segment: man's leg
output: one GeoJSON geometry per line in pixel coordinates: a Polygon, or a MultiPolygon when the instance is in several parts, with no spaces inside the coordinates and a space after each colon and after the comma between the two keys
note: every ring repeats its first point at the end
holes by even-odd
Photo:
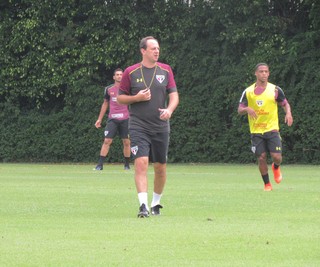
{"type": "Polygon", "coordinates": [[[124,168],[127,170],[130,169],[130,157],[131,153],[130,146],[130,140],[127,138],[123,139],[122,138],[123,146],[123,152],[125,160],[124,168]]]}
{"type": "Polygon", "coordinates": [[[149,160],[148,157],[139,157],[134,160],[135,171],[135,183],[139,201],[140,205],[138,216],[140,218],[148,217],[149,216],[148,197],[148,186],[147,173],[149,160]]]}
{"type": "Polygon", "coordinates": [[[254,134],[251,136],[252,150],[255,154],[257,157],[259,170],[264,183],[264,191],[270,191],[272,190],[272,186],[269,179],[268,169],[267,160],[267,149],[266,145],[265,136],[264,136],[260,134],[254,134]]]}
{"type": "Polygon", "coordinates": [[[271,156],[274,164],[277,164],[275,165],[280,166],[282,162],[282,154],[280,153],[270,153],[271,156]]]}
{"type": "Polygon", "coordinates": [[[98,163],[95,169],[98,170],[102,170],[103,168],[103,164],[105,159],[108,154],[110,147],[113,141],[113,139],[109,138],[105,138],[100,151],[100,155],[99,158],[98,163]]]}
{"type": "MultiPolygon", "coordinates": [[[[166,163],[164,164],[158,163],[154,163],[154,192],[157,194],[161,195],[163,191],[166,181],[167,176],[166,175],[166,163]]],[[[158,202],[157,204],[159,204],[158,202]]]]}
{"type": "Polygon", "coordinates": [[[148,164],[148,157],[138,157],[140,158],[136,158],[134,162],[135,168],[135,180],[136,188],[138,193],[145,192],[147,192],[148,188],[147,174],[148,164]]]}
{"type": "Polygon", "coordinates": [[[282,174],[280,168],[280,167],[282,160],[282,154],[280,153],[270,153],[273,161],[272,165],[272,169],[274,177],[274,179],[276,183],[280,183],[282,180],[282,174]]]}
{"type": "Polygon", "coordinates": [[[166,182],[167,177],[166,172],[166,163],[164,164],[158,163],[154,163],[154,185],[153,196],[151,204],[151,211],[152,215],[160,215],[160,208],[163,208],[160,204],[162,193],[164,189],[166,182]]]}
{"type": "Polygon", "coordinates": [[[153,198],[151,204],[151,211],[152,215],[160,215],[160,208],[162,208],[160,202],[164,188],[166,183],[167,175],[166,171],[167,163],[166,165],[167,160],[167,156],[169,144],[169,133],[159,133],[154,137],[152,145],[152,157],[154,160],[154,183],[153,198]]]}
{"type": "Polygon", "coordinates": [[[104,141],[101,148],[100,153],[98,164],[95,169],[98,170],[102,170],[104,161],[109,152],[110,147],[113,141],[113,139],[116,135],[117,131],[117,125],[115,121],[116,120],[108,120],[107,123],[104,133],[104,141]]]}
{"type": "Polygon", "coordinates": [[[276,132],[274,132],[270,134],[270,137],[268,141],[268,145],[270,153],[271,156],[273,161],[272,165],[272,169],[274,177],[274,179],[276,183],[280,183],[282,180],[282,176],[280,168],[280,166],[282,162],[282,143],[280,135],[280,133],[276,132]]]}
{"type": "Polygon", "coordinates": [[[267,159],[267,155],[266,152],[263,152],[258,158],[258,162],[259,170],[262,176],[263,175],[264,175],[268,173],[267,159]]]}
{"type": "Polygon", "coordinates": [[[113,141],[113,139],[109,138],[105,138],[101,148],[100,155],[101,156],[107,157],[106,156],[108,155],[110,147],[113,141]]]}
{"type": "Polygon", "coordinates": [[[259,170],[265,186],[264,185],[264,190],[266,191],[270,191],[272,190],[272,186],[269,179],[268,169],[267,160],[267,154],[268,153],[264,152],[258,157],[258,162],[259,170]]]}

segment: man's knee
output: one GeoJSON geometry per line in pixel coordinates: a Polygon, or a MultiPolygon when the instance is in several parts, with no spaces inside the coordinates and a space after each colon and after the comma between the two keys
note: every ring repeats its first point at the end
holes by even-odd
{"type": "Polygon", "coordinates": [[[279,165],[280,165],[280,164],[282,161],[282,154],[280,153],[271,153],[272,158],[275,163],[279,165]]]}
{"type": "Polygon", "coordinates": [[[262,163],[266,162],[267,158],[267,154],[264,152],[258,156],[258,161],[262,163]]]}
{"type": "Polygon", "coordinates": [[[112,144],[113,139],[107,138],[105,138],[103,144],[109,146],[112,144]]]}
{"type": "Polygon", "coordinates": [[[158,163],[154,163],[154,171],[156,175],[165,175],[166,173],[166,164],[158,163]]]}
{"type": "Polygon", "coordinates": [[[126,146],[130,146],[130,140],[128,139],[123,139],[123,145],[126,146]]]}

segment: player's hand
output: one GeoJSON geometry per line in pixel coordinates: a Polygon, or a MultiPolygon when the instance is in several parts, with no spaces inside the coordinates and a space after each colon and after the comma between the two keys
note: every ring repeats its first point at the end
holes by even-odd
{"type": "Polygon", "coordinates": [[[98,119],[95,123],[95,127],[97,128],[101,128],[101,121],[99,120],[98,119]]]}
{"type": "Polygon", "coordinates": [[[140,102],[141,101],[149,101],[151,98],[151,93],[150,88],[145,88],[147,89],[141,90],[139,91],[137,95],[140,102]]]}
{"type": "Polygon", "coordinates": [[[289,126],[291,126],[293,123],[293,118],[290,112],[286,114],[285,119],[285,123],[289,126]]]}
{"type": "Polygon", "coordinates": [[[171,112],[167,109],[162,109],[160,108],[158,109],[160,113],[160,119],[166,121],[164,120],[169,120],[171,118],[172,112],[171,112]]]}
{"type": "Polygon", "coordinates": [[[253,109],[249,107],[246,108],[247,113],[251,118],[255,120],[255,118],[256,120],[258,116],[254,109],[253,109]]]}

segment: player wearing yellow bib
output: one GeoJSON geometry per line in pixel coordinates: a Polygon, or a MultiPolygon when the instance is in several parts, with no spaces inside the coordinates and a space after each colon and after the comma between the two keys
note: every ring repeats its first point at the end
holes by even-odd
{"type": "Polygon", "coordinates": [[[267,160],[267,153],[269,152],[273,162],[272,167],[275,182],[280,183],[282,179],[282,175],[280,169],[280,165],[282,161],[282,144],[279,130],[278,109],[278,105],[282,106],[285,112],[285,123],[289,126],[291,126],[293,122],[290,105],[286,98],[282,89],[274,84],[268,82],[269,74],[269,66],[265,63],[260,63],[256,65],[255,70],[256,82],[244,90],[240,99],[238,110],[239,115],[248,115],[249,126],[251,135],[252,151],[257,156],[259,169],[264,183],[264,191],[272,191],[272,186],[269,179],[267,160]]]}

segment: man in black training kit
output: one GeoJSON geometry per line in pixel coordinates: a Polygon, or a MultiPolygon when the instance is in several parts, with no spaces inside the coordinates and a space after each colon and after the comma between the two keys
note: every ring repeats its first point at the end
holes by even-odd
{"type": "Polygon", "coordinates": [[[148,193],[148,182],[147,175],[149,160],[153,162],[154,172],[154,179],[153,196],[151,204],[151,215],[159,215],[161,206],[160,201],[166,181],[166,167],[169,142],[169,131],[170,133],[169,121],[179,102],[179,98],[172,70],[169,65],[158,62],[160,51],[159,43],[153,36],[143,38],[140,42],[140,51],[142,55],[142,61],[127,68],[124,72],[120,86],[118,98],[119,103],[130,105],[130,110],[129,129],[131,144],[131,152],[135,162],[135,182],[140,204],[138,218],[144,218],[149,216],[148,193]],[[166,105],[167,95],[169,99],[168,105],[166,105]]]}

